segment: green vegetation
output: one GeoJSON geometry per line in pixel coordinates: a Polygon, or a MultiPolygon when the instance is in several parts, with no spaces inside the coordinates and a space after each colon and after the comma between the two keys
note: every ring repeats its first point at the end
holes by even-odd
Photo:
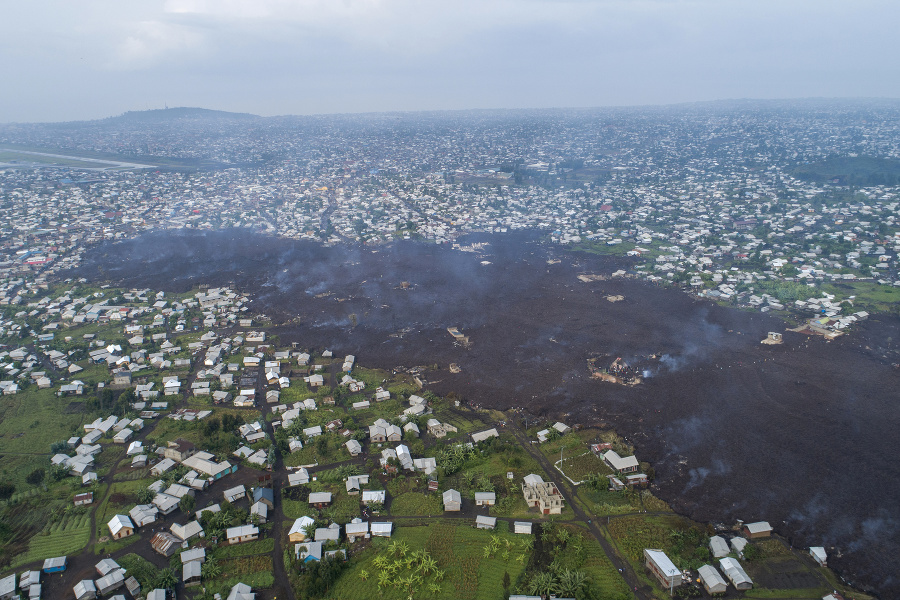
{"type": "Polygon", "coordinates": [[[429,493],[413,492],[407,492],[393,498],[390,505],[390,514],[393,516],[426,516],[439,515],[443,513],[443,506],[441,496],[436,492],[429,493]]]}
{"type": "Polygon", "coordinates": [[[13,568],[34,561],[59,556],[75,554],[83,549],[87,544],[90,538],[90,514],[73,514],[52,525],[49,525],[30,540],[27,552],[20,554],[13,559],[10,565],[13,568]]]}
{"type": "Polygon", "coordinates": [[[214,554],[217,559],[226,559],[270,553],[274,550],[274,545],[275,541],[272,537],[233,545],[221,546],[214,551],[214,554]]]}
{"type": "Polygon", "coordinates": [[[480,598],[503,598],[504,572],[514,581],[524,572],[527,554],[522,545],[526,537],[475,529],[471,526],[440,522],[425,527],[398,527],[391,541],[379,540],[352,562],[350,567],[325,597],[352,600],[370,598],[376,585],[381,597],[388,599],[405,599],[413,591],[437,598],[471,599],[480,598]]]}

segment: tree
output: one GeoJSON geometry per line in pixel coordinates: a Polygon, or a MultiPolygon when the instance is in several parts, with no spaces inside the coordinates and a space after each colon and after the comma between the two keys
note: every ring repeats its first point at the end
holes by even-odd
{"type": "Polygon", "coordinates": [[[554,589],[557,595],[568,597],[575,597],[578,592],[583,588],[586,583],[586,577],[584,573],[566,569],[559,574],[554,589]]]}
{"type": "Polygon", "coordinates": [[[186,493],[179,501],[179,506],[184,513],[188,514],[194,511],[196,501],[194,497],[186,493]]]}
{"type": "Polygon", "coordinates": [[[26,482],[32,485],[38,485],[43,482],[45,475],[45,469],[39,468],[32,471],[26,478],[26,482]]]}
{"type": "MultiPolygon", "coordinates": [[[[155,588],[169,589],[174,588],[178,581],[178,577],[174,568],[168,567],[170,568],[161,569],[158,574],[155,583],[155,588]]],[[[201,571],[202,573],[202,566],[201,571]]]]}
{"type": "Polygon", "coordinates": [[[534,575],[529,582],[528,587],[528,593],[536,595],[547,596],[555,589],[556,579],[555,575],[552,573],[544,571],[534,575]]]}
{"type": "Polygon", "coordinates": [[[504,573],[502,583],[504,589],[507,590],[509,589],[511,583],[510,576],[508,572],[509,571],[504,571],[504,573]]]}
{"type": "Polygon", "coordinates": [[[12,496],[15,491],[15,485],[7,482],[2,482],[4,483],[0,483],[0,500],[8,500],[12,496]]]}
{"type": "Polygon", "coordinates": [[[214,579],[221,575],[222,570],[218,562],[214,557],[209,557],[201,566],[201,576],[205,579],[214,579]]]}
{"type": "Polygon", "coordinates": [[[139,504],[147,504],[151,503],[155,496],[155,492],[148,487],[146,487],[138,491],[136,495],[139,504]]]}

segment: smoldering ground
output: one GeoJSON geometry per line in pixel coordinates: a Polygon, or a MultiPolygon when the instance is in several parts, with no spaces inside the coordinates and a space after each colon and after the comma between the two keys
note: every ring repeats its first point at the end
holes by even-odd
{"type": "Polygon", "coordinates": [[[900,596],[889,558],[900,553],[896,532],[900,517],[900,480],[893,454],[900,418],[897,363],[900,326],[896,318],[875,317],[857,327],[853,334],[831,342],[787,332],[783,346],[760,345],[768,331],[784,331],[784,324],[769,316],[719,307],[680,292],[626,279],[581,282],[578,274],[606,275],[628,264],[622,260],[572,253],[538,243],[531,234],[484,237],[486,254],[460,252],[432,244],[405,242],[376,247],[325,247],[312,243],[273,239],[240,231],[162,232],[93,248],[77,275],[131,287],[185,291],[197,285],[231,285],[251,295],[253,309],[273,317],[282,341],[358,355],[361,364],[384,367],[438,364],[426,375],[436,393],[456,392],[470,403],[504,409],[514,406],[584,424],[609,423],[636,443],[639,457],[655,464],[657,492],[678,510],[703,521],[767,520],[797,545],[824,545],[842,551],[829,561],[850,580],[875,586],[886,598],[900,596]],[[652,375],[639,386],[625,387],[590,379],[586,360],[596,357],[627,357],[652,375]],[[455,325],[472,341],[468,349],[456,343],[445,329],[455,325]],[[609,303],[608,295],[623,295],[625,301],[609,303]],[[446,367],[453,361],[462,371],[454,375],[446,367]]]}

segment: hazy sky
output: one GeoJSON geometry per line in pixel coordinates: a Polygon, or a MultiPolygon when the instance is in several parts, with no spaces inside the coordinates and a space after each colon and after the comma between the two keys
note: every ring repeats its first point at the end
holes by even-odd
{"type": "Polygon", "coordinates": [[[91,119],[162,106],[195,106],[268,115],[401,110],[631,105],[737,98],[856,97],[900,97],[900,2],[893,0],[493,0],[52,0],[35,2],[3,2],[0,23],[0,122],[91,119]]]}

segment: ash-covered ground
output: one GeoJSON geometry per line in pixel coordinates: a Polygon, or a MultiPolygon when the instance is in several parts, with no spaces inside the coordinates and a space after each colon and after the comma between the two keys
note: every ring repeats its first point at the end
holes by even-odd
{"type": "Polygon", "coordinates": [[[874,317],[834,342],[787,332],[783,346],[760,345],[767,332],[785,330],[776,318],[719,307],[679,292],[624,278],[582,282],[578,274],[607,275],[627,264],[619,259],[572,253],[539,243],[531,235],[471,236],[462,243],[490,242],[481,252],[463,252],[446,247],[405,241],[376,248],[334,247],[270,238],[239,231],[163,232],[95,248],[77,275],[131,287],[184,291],[199,284],[232,285],[254,297],[253,308],[278,321],[280,340],[357,355],[361,365],[387,367],[438,364],[438,370],[428,372],[429,388],[441,395],[453,391],[474,404],[505,409],[514,406],[584,424],[609,423],[636,444],[639,458],[655,464],[657,492],[679,511],[702,521],[766,520],[798,546],[834,546],[829,562],[851,582],[876,589],[885,597],[900,597],[900,582],[894,557],[900,555],[900,481],[895,452],[900,422],[898,355],[900,324],[896,318],[874,317]],[[591,379],[586,360],[596,357],[611,361],[620,356],[649,375],[640,385],[628,387],[591,379]],[[472,341],[468,348],[456,344],[445,328],[458,327],[472,341]],[[452,375],[448,364],[457,362],[462,372],[452,375]],[[608,295],[624,295],[622,302],[608,302],[608,295]]]}

